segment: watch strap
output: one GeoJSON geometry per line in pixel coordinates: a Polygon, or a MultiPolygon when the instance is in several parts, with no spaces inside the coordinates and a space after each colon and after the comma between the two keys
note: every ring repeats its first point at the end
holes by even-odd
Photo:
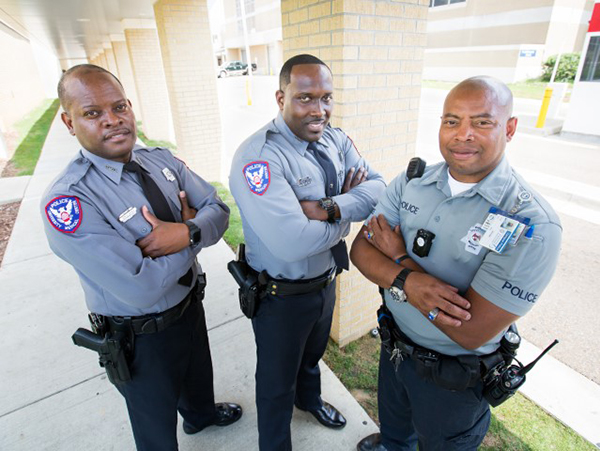
{"type": "Polygon", "coordinates": [[[196,224],[189,220],[188,220],[183,223],[188,227],[189,231],[189,240],[190,246],[193,246],[199,243],[201,239],[201,230],[196,224]]]}
{"type": "Polygon", "coordinates": [[[334,223],[335,221],[335,202],[330,198],[324,198],[319,200],[319,206],[325,210],[326,210],[328,216],[327,218],[327,222],[330,223],[334,223]]]}
{"type": "Polygon", "coordinates": [[[413,270],[409,268],[403,268],[398,274],[394,280],[392,284],[394,286],[403,291],[404,291],[404,285],[408,276],[413,270]]]}

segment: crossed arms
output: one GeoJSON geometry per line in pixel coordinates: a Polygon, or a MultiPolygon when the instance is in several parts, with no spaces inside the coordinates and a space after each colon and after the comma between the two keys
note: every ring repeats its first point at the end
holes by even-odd
{"type": "Polygon", "coordinates": [[[412,259],[404,259],[400,265],[394,263],[396,259],[406,254],[406,247],[399,225],[393,231],[383,214],[371,218],[367,225],[363,226],[353,243],[350,254],[353,263],[367,279],[386,289],[391,286],[395,278],[404,267],[414,270],[407,278],[404,287],[408,302],[425,316],[436,307],[440,309],[440,313],[432,324],[465,349],[475,349],[483,345],[515,321],[519,317],[498,307],[479,294],[471,286],[462,297],[456,288],[428,274],[412,259]],[[372,237],[367,239],[369,232],[372,237]]]}

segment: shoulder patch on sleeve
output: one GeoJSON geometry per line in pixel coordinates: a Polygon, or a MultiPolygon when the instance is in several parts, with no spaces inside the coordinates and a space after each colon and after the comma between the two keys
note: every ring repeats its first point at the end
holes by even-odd
{"type": "Polygon", "coordinates": [[[360,157],[362,158],[362,156],[358,150],[358,149],[354,142],[350,136],[346,135],[352,144],[359,156],[360,157]]]}
{"type": "Polygon", "coordinates": [[[64,233],[74,233],[81,224],[82,220],[82,212],[80,203],[78,198],[73,196],[60,196],[55,198],[54,198],[46,205],[45,210],[48,219],[51,225],[57,230],[64,233]]]}
{"type": "Polygon", "coordinates": [[[173,156],[174,158],[180,162],[189,170],[189,168],[185,161],[181,159],[174,155],[173,156]]]}
{"type": "Polygon", "coordinates": [[[270,183],[270,171],[268,162],[262,161],[255,161],[247,164],[243,169],[243,173],[250,189],[253,193],[261,196],[266,193],[270,183]]]}

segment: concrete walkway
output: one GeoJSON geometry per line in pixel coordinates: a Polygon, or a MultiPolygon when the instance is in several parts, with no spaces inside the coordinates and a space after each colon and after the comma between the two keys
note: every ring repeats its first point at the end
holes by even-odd
{"type": "MultiPolygon", "coordinates": [[[[56,117],[35,172],[28,185],[0,272],[0,363],[0,450],[134,450],[134,444],[123,399],[107,380],[93,352],[73,346],[70,336],[79,327],[87,327],[87,313],[79,281],[71,267],[53,255],[46,242],[38,206],[44,189],[76,152],[79,146],[56,117]]],[[[238,401],[244,408],[244,416],[238,423],[226,428],[210,428],[195,436],[187,436],[178,429],[180,450],[230,451],[240,449],[257,450],[256,411],[254,401],[255,344],[250,322],[242,316],[237,303],[235,283],[226,269],[226,263],[235,256],[224,242],[220,241],[217,245],[202,251],[199,257],[209,281],[205,303],[215,374],[214,381],[217,400],[238,401]]],[[[292,425],[294,450],[352,450],[361,438],[377,430],[375,424],[329,369],[323,364],[323,397],[338,407],[348,418],[348,426],[340,431],[327,430],[305,412],[295,410],[292,425]]]]}

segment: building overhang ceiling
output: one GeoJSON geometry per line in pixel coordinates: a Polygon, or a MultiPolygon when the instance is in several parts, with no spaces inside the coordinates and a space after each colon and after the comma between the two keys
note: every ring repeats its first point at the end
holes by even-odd
{"type": "Polygon", "coordinates": [[[154,20],[153,0],[0,0],[0,27],[12,34],[16,34],[51,51],[61,60],[78,60],[92,58],[110,46],[111,40],[122,39],[123,32],[122,21],[126,19],[135,20],[154,20]]]}

